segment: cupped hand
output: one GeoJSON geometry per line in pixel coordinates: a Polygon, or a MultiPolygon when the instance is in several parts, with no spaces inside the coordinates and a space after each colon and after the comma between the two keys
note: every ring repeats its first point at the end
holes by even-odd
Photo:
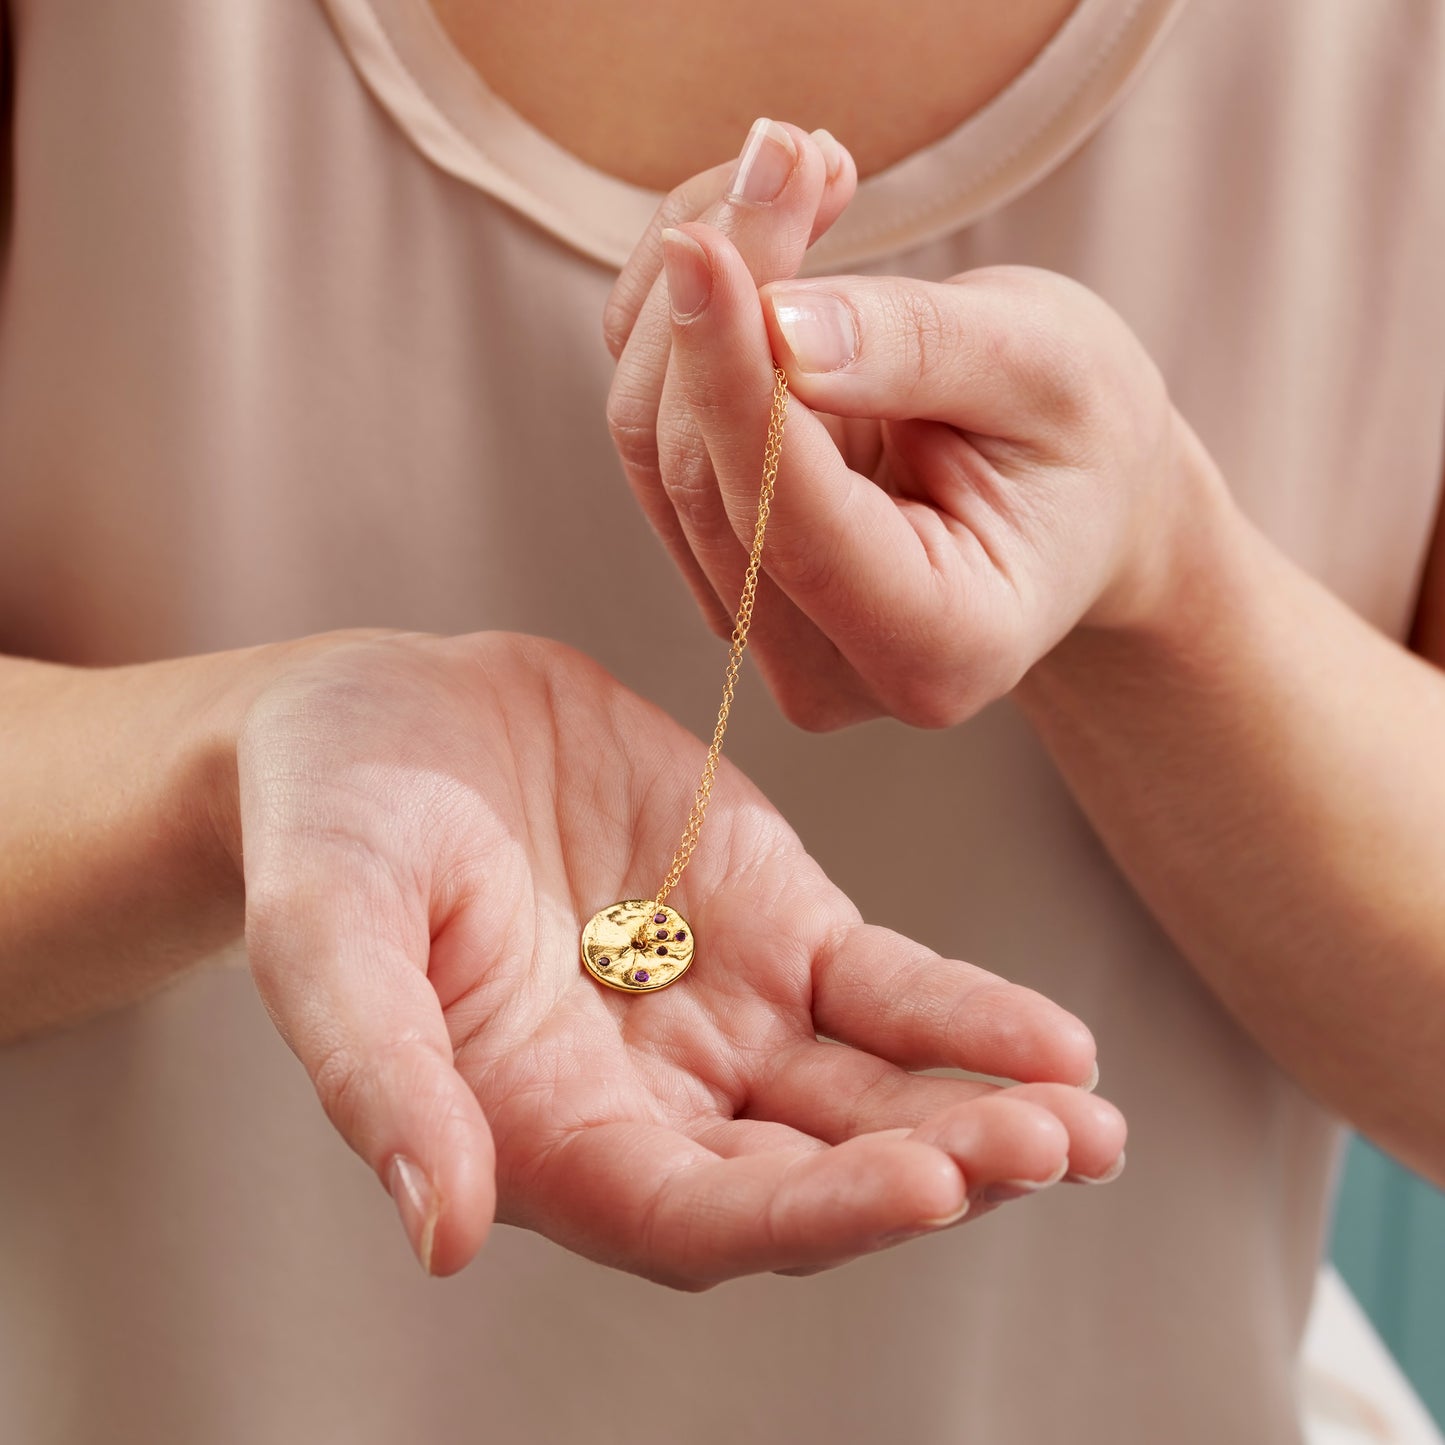
{"type": "Polygon", "coordinates": [[[421,1263],[435,1274],[456,1271],[477,1251],[493,1218],[529,1227],[593,1259],[691,1290],[751,1271],[809,1272],[946,1224],[1060,1176],[1107,1178],[1119,1169],[1125,1124],[1114,1108],[1086,1091],[1095,1059],[1089,1030],[1046,998],[862,920],[756,788],[723,759],[698,848],[671,901],[692,923],[698,947],[691,970],[665,991],[629,996],[601,986],[580,967],[579,932],[592,913],[624,897],[652,897],[682,829],[706,752],[701,742],[576,650],[534,636],[494,632],[454,638],[408,633],[338,637],[295,661],[250,707],[237,748],[248,955],[261,996],[341,1134],[392,1192],[421,1263]],[[941,1066],[1025,1082],[1011,1087],[909,1071],[941,1066]]]}
{"type": "MultiPolygon", "coordinates": [[[[751,643],[758,666],[787,716],[820,731],[887,713],[918,726],[952,726],[1004,694],[1075,626],[1144,627],[1159,604],[1189,519],[1194,441],[1171,405],[1160,374],[1128,327],[1098,296],[1062,276],[1026,267],[990,267],[931,282],[904,276],[842,275],[799,279],[757,274],[764,238],[730,236],[703,216],[667,227],[661,245],[672,303],[665,383],[653,422],[660,460],[651,472],[633,465],[641,423],[633,417],[623,465],[664,539],[683,538],[689,570],[708,579],[708,624],[721,633],[739,593],[755,520],[776,356],[792,392],[762,565],[780,600],[760,603],[751,643]]],[[[802,235],[809,193],[799,184],[796,204],[804,214],[778,222],[781,235],[802,235]]]]}

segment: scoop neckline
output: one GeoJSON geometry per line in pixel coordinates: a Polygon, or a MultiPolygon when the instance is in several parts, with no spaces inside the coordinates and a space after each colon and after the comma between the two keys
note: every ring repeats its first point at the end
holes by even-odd
{"type": "MultiPolygon", "coordinates": [[[[1149,59],[1185,0],[1080,0],[1052,37],[1010,84],[944,136],[860,181],[851,205],[806,255],[803,275],[858,266],[963,228],[1022,193],[1062,162],[1096,129],[1149,59]]],[[[427,0],[320,0],[353,66],[398,127],[435,166],[514,208],[557,238],[613,270],[624,264],[665,195],[598,169],[552,140],[499,97],[454,45],[427,0]]]]}

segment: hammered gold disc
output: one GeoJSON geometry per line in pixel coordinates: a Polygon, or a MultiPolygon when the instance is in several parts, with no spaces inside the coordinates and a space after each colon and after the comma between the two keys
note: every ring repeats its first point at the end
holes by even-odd
{"type": "Polygon", "coordinates": [[[690,967],[694,954],[694,937],[688,921],[667,905],[658,908],[651,900],[630,899],[616,903],[592,915],[581,934],[581,961],[589,973],[601,983],[626,993],[654,992],[676,981],[690,967]],[[632,939],[645,926],[644,947],[638,948],[632,939]]]}

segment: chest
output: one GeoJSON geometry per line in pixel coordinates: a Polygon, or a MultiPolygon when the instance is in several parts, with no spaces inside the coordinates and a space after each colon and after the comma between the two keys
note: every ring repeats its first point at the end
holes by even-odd
{"type": "Polygon", "coordinates": [[[736,0],[725,7],[666,0],[608,0],[580,6],[573,0],[430,0],[433,11],[460,53],[489,87],[552,139],[596,168],[644,187],[664,190],[736,153],[753,117],[764,114],[812,128],[824,125],[848,145],[864,177],[877,172],[946,134],[1003,89],[1036,55],[1074,8],[1074,0],[900,0],[884,7],[873,0],[736,0]]]}

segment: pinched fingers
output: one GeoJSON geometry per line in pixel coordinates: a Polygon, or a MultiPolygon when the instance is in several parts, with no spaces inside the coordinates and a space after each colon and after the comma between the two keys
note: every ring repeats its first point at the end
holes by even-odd
{"type": "Polygon", "coordinates": [[[658,277],[661,266],[660,232],[709,212],[721,201],[738,166],[735,157],[690,177],[663,199],[613,285],[603,309],[603,337],[614,360],[620,359],[640,313],[658,277]]]}
{"type": "MultiPolygon", "coordinates": [[[[711,476],[706,452],[685,406],[671,404],[665,392],[670,366],[671,339],[667,288],[659,273],[661,233],[675,222],[665,205],[609,301],[609,345],[620,341],[619,362],[608,396],[607,423],[631,490],[698,601],[711,630],[727,637],[736,595],[719,595],[694,557],[674,509],[667,482],[686,489],[711,476]],[[669,478],[663,476],[664,435],[671,461],[669,478]]],[[[795,126],[760,119],[730,175],[729,190],[702,213],[735,240],[756,283],[794,275],[811,240],[834,221],[852,195],[857,172],[843,148],[833,174],[817,139],[795,126]]],[[[691,196],[670,208],[676,213],[692,203],[691,196]]]]}
{"type": "MultiPolygon", "coordinates": [[[[752,128],[740,154],[689,178],[665,196],[615,282],[604,307],[603,324],[605,341],[614,359],[620,359],[638,317],[658,279],[662,267],[661,231],[707,215],[729,230],[726,197],[740,190],[739,175],[744,159],[758,143],[769,122],[762,117],[752,128]]],[[[857,174],[852,155],[824,128],[808,133],[823,155],[826,182],[811,221],[807,244],[815,242],[842,213],[856,188],[857,174]]],[[[785,134],[796,143],[796,128],[785,128],[785,134]]],[[[736,212],[746,203],[741,196],[731,206],[736,212]]]]}
{"type": "Polygon", "coordinates": [[[960,273],[941,281],[901,276],[844,275],[769,281],[759,291],[773,349],[796,391],[812,406],[837,415],[892,420],[924,419],[946,423],[972,435],[1006,439],[1043,453],[1080,431],[1105,380],[1140,352],[1117,315],[1089,289],[1059,274],[1024,266],[997,266],[960,273]]]}
{"type": "MultiPolygon", "coordinates": [[[[1015,686],[1022,671],[1075,618],[1073,592],[1020,591],[1012,567],[1030,552],[972,443],[945,421],[903,420],[879,400],[876,414],[887,418],[892,490],[851,468],[814,406],[828,403],[805,389],[792,394],[764,558],[765,574],[790,605],[774,605],[790,632],[758,630],[758,658],[786,714],[803,727],[827,728],[805,696],[790,696],[790,677],[821,675],[828,662],[813,663],[823,643],[835,654],[829,679],[839,694],[871,699],[876,707],[916,727],[951,727],[1015,686]],[[799,656],[808,668],[789,666],[799,656]]],[[[734,588],[756,511],[758,460],[768,428],[777,338],[769,331],[759,293],[735,248],[717,229],[697,221],[667,234],[669,274],[692,266],[706,282],[706,303],[673,317],[673,372],[712,465],[707,473],[678,466],[663,469],[688,544],[715,589],[734,588]]],[[[898,278],[829,278],[829,284],[909,290],[923,285],[898,278]]],[[[1004,325],[1001,302],[967,302],[1004,325]]],[[[1007,384],[989,381],[1002,406],[1016,404],[1007,384]]],[[[934,292],[961,293],[971,288],[939,284],[934,292]]],[[[905,394],[919,400],[924,386],[915,380],[905,394]]],[[[857,396],[850,416],[870,415],[857,396]]],[[[1021,506],[1041,507],[1036,490],[1021,506]]]]}
{"type": "Polygon", "coordinates": [[[826,197],[832,194],[828,209],[836,218],[852,195],[847,177],[856,175],[849,164],[830,179],[824,154],[812,136],[795,125],[761,119],[752,128],[722,194],[697,216],[660,222],[643,237],[648,252],[625,282],[620,276],[608,309],[612,338],[623,338],[609,400],[608,421],[625,429],[617,444],[629,462],[627,423],[641,423],[654,428],[670,342],[668,289],[661,275],[661,233],[685,219],[706,220],[731,238],[757,284],[794,276],[812,238],[826,197]],[[625,336],[617,318],[630,319],[625,336]],[[624,295],[635,300],[635,307],[619,299],[624,295]]]}
{"type": "MultiPolygon", "coordinates": [[[[937,675],[957,673],[958,631],[946,619],[979,610],[960,592],[968,579],[940,515],[922,502],[898,499],[848,465],[822,418],[796,393],[790,398],[763,565],[766,575],[789,605],[774,605],[775,623],[759,622],[758,655],[762,667],[782,656],[779,704],[799,725],[821,729],[831,722],[815,716],[807,698],[790,695],[790,677],[827,669],[834,692],[864,696],[911,723],[934,724],[937,698],[950,696],[937,675]]],[[[702,302],[673,316],[673,373],[711,464],[706,469],[664,465],[664,479],[689,548],[716,590],[729,594],[737,588],[756,515],[759,472],[771,407],[775,363],[756,288],[740,254],[717,229],[700,222],[667,233],[669,279],[695,270],[702,302]]]]}

